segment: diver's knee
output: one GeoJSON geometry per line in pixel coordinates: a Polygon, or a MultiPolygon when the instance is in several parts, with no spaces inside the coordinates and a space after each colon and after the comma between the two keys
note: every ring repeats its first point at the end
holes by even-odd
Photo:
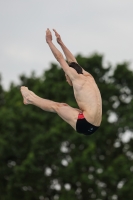
{"type": "Polygon", "coordinates": [[[69,106],[68,104],[64,103],[58,103],[54,106],[56,107],[54,108],[57,113],[61,111],[60,110],[64,107],[69,106]]]}

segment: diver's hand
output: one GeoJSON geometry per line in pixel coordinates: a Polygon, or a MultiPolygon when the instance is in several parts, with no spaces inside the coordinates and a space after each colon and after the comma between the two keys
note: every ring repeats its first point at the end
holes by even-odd
{"type": "Polygon", "coordinates": [[[61,44],[62,42],[61,37],[55,29],[52,30],[55,32],[56,39],[58,44],[61,44]]]}
{"type": "Polygon", "coordinates": [[[52,41],[52,36],[51,32],[47,27],[46,34],[46,42],[48,43],[52,41]]]}

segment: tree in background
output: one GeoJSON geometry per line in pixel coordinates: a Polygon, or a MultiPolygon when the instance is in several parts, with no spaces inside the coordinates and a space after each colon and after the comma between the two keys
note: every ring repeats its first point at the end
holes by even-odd
{"type": "Polygon", "coordinates": [[[129,63],[118,64],[114,70],[111,66],[105,68],[103,64],[103,56],[96,54],[89,57],[77,56],[77,60],[82,67],[93,75],[100,90],[103,101],[103,117],[101,126],[96,133],[91,136],[82,135],[76,132],[66,123],[55,114],[45,112],[38,108],[31,105],[25,106],[22,102],[22,97],[19,90],[20,85],[24,85],[43,98],[49,99],[59,102],[65,102],[74,107],[77,107],[73,94],[72,88],[66,83],[64,74],[61,68],[54,64],[40,77],[36,77],[34,72],[29,78],[21,74],[19,87],[12,83],[8,91],[4,91],[0,84],[0,165],[0,200],[7,200],[75,200],[79,199],[84,200],[118,200],[133,199],[133,192],[132,188],[133,184],[133,139],[124,140],[124,136],[128,134],[132,136],[133,126],[133,72],[128,68],[129,63]]]}

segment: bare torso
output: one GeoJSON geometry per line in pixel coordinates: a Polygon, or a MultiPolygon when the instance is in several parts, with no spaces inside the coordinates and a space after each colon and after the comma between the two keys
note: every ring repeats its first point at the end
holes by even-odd
{"type": "Polygon", "coordinates": [[[99,126],[101,122],[102,116],[102,104],[101,95],[97,85],[93,77],[92,77],[88,72],[86,76],[86,74],[84,75],[80,74],[79,77],[80,78],[75,80],[71,83],[73,83],[73,87],[75,98],[80,109],[81,110],[82,110],[87,121],[91,123],[96,126],[99,126]]]}

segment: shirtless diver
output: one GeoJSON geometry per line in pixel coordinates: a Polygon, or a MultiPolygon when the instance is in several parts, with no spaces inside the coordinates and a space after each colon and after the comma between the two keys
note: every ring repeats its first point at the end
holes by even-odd
{"type": "Polygon", "coordinates": [[[21,87],[21,91],[23,98],[24,104],[31,104],[37,106],[45,111],[57,113],[62,119],[70,125],[79,133],[86,135],[90,135],[94,133],[99,127],[101,123],[102,117],[102,101],[100,92],[96,83],[92,75],[86,71],[78,64],[76,59],[73,55],[68,49],[62,41],[61,37],[55,29],[53,29],[58,43],[62,49],[65,55],[66,61],[61,53],[52,42],[52,36],[51,32],[48,28],[46,31],[46,41],[50,48],[54,56],[59,63],[63,70],[65,74],[66,80],[70,86],[74,87],[73,88],[75,99],[79,107],[78,109],[72,107],[65,103],[61,103],[41,98],[24,86],[21,87]]]}

